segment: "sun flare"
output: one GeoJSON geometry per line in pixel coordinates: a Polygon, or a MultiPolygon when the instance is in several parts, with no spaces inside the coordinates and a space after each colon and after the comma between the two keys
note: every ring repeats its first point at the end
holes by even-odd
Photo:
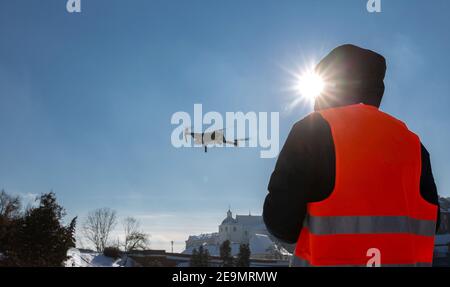
{"type": "Polygon", "coordinates": [[[312,101],[321,94],[325,86],[323,78],[318,74],[312,71],[309,71],[304,73],[297,76],[296,90],[298,94],[299,94],[306,99],[312,101]]]}

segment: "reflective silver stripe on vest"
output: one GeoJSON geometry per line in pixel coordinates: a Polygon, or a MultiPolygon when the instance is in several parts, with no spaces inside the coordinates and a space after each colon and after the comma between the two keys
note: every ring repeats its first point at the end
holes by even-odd
{"type": "Polygon", "coordinates": [[[432,220],[420,220],[405,216],[314,216],[308,215],[305,219],[304,226],[308,227],[311,233],[317,235],[351,234],[368,234],[391,233],[407,233],[425,236],[434,236],[436,227],[436,222],[432,220]]]}
{"type": "MultiPolygon", "coordinates": [[[[291,259],[290,267],[295,267],[316,267],[312,265],[306,260],[303,260],[303,259],[297,256],[293,255],[291,259]]],[[[430,267],[433,265],[430,263],[422,263],[418,262],[420,263],[410,264],[381,264],[381,267],[430,267]]],[[[347,264],[343,265],[328,265],[325,267],[368,267],[365,265],[350,265],[347,264]]]]}

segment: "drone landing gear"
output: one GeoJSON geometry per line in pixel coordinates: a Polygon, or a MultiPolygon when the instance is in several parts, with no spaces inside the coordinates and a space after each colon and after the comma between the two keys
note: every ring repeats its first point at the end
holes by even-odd
{"type": "Polygon", "coordinates": [[[205,144],[204,149],[205,153],[207,153],[207,146],[205,144]]]}

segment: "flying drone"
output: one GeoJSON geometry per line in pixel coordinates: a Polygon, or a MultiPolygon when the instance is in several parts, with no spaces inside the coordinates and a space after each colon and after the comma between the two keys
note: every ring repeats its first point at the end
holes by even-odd
{"type": "Polygon", "coordinates": [[[194,143],[198,145],[203,145],[205,153],[207,153],[208,145],[219,144],[231,144],[236,147],[239,147],[239,142],[248,141],[250,138],[239,139],[235,139],[230,141],[226,139],[224,133],[224,129],[217,130],[210,132],[206,132],[198,133],[192,132],[190,128],[186,128],[184,132],[184,138],[187,143],[187,136],[191,136],[194,140],[194,143]]]}

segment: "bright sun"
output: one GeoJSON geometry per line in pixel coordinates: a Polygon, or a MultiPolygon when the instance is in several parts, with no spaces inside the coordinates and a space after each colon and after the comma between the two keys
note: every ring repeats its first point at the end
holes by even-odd
{"type": "Polygon", "coordinates": [[[297,76],[296,91],[303,97],[309,100],[313,100],[320,95],[324,88],[324,81],[321,76],[314,72],[309,71],[297,76]]]}

